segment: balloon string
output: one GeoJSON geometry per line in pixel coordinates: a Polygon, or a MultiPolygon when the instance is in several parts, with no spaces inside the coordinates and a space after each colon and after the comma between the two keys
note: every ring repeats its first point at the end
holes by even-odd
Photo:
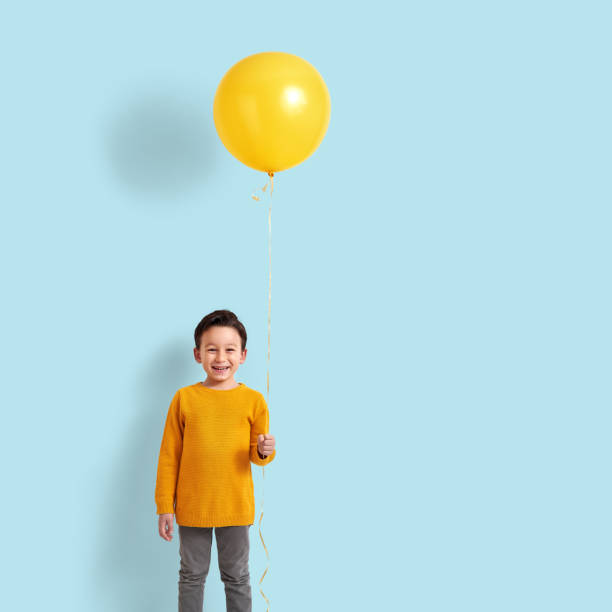
{"type": "MultiPolygon", "coordinates": [[[[270,179],[270,203],[268,213],[268,226],[269,276],[268,299],[268,327],[267,350],[267,364],[266,387],[266,401],[269,408],[270,368],[270,346],[271,324],[271,269],[272,265],[271,252],[271,199],[273,191],[273,172],[267,172],[270,179]]],[[[268,561],[267,566],[259,581],[260,586],[269,568],[269,554],[262,535],[261,526],[263,515],[265,483],[265,466],[262,466],[262,493],[261,512],[259,520],[259,533],[268,561]]],[[[269,612],[270,604],[268,599],[260,587],[260,592],[267,604],[267,612],[269,612]]],[[[268,185],[267,183],[261,190],[265,192],[268,185]]],[[[260,201],[259,197],[252,195],[253,199],[260,201]]]]}

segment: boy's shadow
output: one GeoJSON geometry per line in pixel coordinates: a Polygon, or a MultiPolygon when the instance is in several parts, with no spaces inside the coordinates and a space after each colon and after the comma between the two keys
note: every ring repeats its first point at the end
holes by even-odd
{"type": "Polygon", "coordinates": [[[165,198],[174,196],[189,190],[203,182],[211,171],[214,159],[213,144],[216,137],[214,126],[206,118],[212,114],[195,100],[164,93],[137,97],[128,107],[113,118],[107,130],[106,145],[108,157],[118,179],[131,190],[149,197],[148,204],[152,203],[151,196],[165,198]]]}
{"type": "MultiPolygon", "coordinates": [[[[175,520],[172,540],[168,543],[159,536],[154,494],[159,450],[168,409],[175,391],[180,387],[192,384],[197,378],[193,370],[194,363],[182,342],[172,341],[162,348],[146,369],[136,374],[132,397],[127,399],[126,405],[132,407],[134,418],[126,420],[126,429],[123,441],[118,443],[114,463],[108,466],[107,490],[100,493],[106,508],[100,514],[102,519],[96,530],[98,538],[95,548],[98,552],[91,588],[100,603],[99,608],[119,612],[151,612],[175,609],[177,604],[180,560],[178,527],[175,520]]],[[[205,600],[212,609],[225,609],[225,592],[219,575],[215,538],[213,537],[210,569],[205,585],[205,600]]]]}

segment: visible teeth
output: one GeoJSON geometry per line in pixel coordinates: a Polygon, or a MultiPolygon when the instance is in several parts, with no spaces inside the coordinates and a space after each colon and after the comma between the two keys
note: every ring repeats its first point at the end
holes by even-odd
{"type": "Polygon", "coordinates": [[[214,369],[218,371],[223,371],[230,368],[226,367],[222,368],[220,368],[213,366],[213,370],[214,369]]]}

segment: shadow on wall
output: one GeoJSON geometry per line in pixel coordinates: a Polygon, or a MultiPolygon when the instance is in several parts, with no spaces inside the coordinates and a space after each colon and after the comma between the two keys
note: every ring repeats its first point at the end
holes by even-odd
{"type": "MultiPolygon", "coordinates": [[[[91,529],[94,533],[96,556],[89,586],[96,599],[96,610],[111,610],[115,612],[160,612],[176,609],[180,560],[178,527],[175,520],[172,542],[167,542],[160,537],[154,497],[160,445],[170,402],[176,390],[198,380],[198,366],[190,354],[191,346],[182,341],[170,340],[165,346],[161,346],[135,377],[132,398],[127,404],[132,416],[114,455],[106,464],[107,476],[106,485],[99,493],[104,505],[91,529]]],[[[205,600],[212,609],[225,609],[225,597],[217,566],[216,545],[213,541],[210,573],[206,583],[205,600]]]]}
{"type": "Polygon", "coordinates": [[[194,99],[184,99],[175,94],[160,93],[141,97],[111,119],[107,140],[108,155],[116,175],[121,182],[135,192],[162,197],[174,196],[194,188],[205,180],[211,170],[213,159],[216,134],[211,111],[194,99]]]}

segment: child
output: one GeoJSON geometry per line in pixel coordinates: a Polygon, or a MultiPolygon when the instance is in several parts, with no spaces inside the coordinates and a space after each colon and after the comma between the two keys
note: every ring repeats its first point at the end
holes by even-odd
{"type": "Polygon", "coordinates": [[[227,310],[217,310],[204,317],[196,327],[194,357],[207,373],[206,380],[178,389],[170,404],[160,449],[155,494],[160,536],[169,542],[172,538],[174,511],[179,528],[180,550],[180,564],[178,590],[178,612],[201,612],[203,607],[204,585],[209,569],[213,527],[216,535],[220,574],[225,586],[227,612],[251,612],[252,607],[249,567],[249,529],[254,521],[255,512],[251,462],[265,467],[275,458],[275,438],[268,433],[269,417],[266,401],[261,393],[235,381],[234,376],[246,357],[246,330],[235,314],[227,310]]]}

